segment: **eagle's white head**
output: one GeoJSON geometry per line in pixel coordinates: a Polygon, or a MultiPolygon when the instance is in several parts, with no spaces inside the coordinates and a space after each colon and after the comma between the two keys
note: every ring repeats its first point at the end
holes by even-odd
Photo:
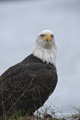
{"type": "Polygon", "coordinates": [[[44,62],[54,64],[52,65],[56,65],[56,53],[57,49],[55,43],[53,32],[50,30],[45,30],[41,32],[40,32],[36,39],[35,45],[34,48],[33,55],[40,59],[44,62]]]}

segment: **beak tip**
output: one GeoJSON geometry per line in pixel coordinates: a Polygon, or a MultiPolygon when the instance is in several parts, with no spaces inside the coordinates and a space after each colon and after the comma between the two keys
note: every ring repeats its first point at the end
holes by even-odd
{"type": "Polygon", "coordinates": [[[43,39],[46,40],[49,42],[51,41],[51,37],[50,34],[46,34],[45,38],[43,39]]]}

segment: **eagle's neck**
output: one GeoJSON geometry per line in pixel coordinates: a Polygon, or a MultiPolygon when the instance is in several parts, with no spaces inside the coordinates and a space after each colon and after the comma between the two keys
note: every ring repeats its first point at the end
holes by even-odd
{"type": "Polygon", "coordinates": [[[50,49],[44,48],[42,48],[37,45],[38,46],[35,46],[33,53],[33,55],[42,60],[42,61],[47,63],[48,64],[49,63],[54,65],[55,67],[56,65],[56,46],[52,46],[54,47],[50,49]]]}

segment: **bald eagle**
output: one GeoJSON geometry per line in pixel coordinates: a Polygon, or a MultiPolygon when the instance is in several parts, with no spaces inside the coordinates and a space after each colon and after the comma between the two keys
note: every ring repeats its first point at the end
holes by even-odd
{"type": "Polygon", "coordinates": [[[31,115],[39,108],[42,106],[54,90],[56,86],[58,77],[57,78],[56,61],[56,51],[57,51],[54,38],[53,32],[50,30],[45,30],[40,33],[37,36],[34,48],[33,53],[31,54],[22,61],[19,63],[11,67],[3,73],[0,77],[0,119],[3,115],[3,117],[7,116],[11,115],[10,116],[14,114],[16,110],[18,111],[20,110],[24,116],[27,112],[31,115]]]}

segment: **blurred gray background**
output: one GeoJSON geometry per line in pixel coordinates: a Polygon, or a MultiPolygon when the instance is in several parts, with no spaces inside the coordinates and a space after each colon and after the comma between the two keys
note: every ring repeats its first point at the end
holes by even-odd
{"type": "Polygon", "coordinates": [[[52,95],[50,97],[46,103],[47,104],[51,103],[60,109],[67,113],[72,113],[76,111],[71,106],[71,105],[77,108],[80,108],[80,0],[27,0],[23,1],[16,0],[18,1],[6,0],[0,0],[0,75],[7,69],[11,66],[21,61],[22,60],[31,53],[32,53],[34,45],[35,40],[38,33],[45,29],[49,29],[53,31],[55,36],[56,43],[58,51],[57,54],[57,65],[56,63],[58,74],[58,83],[56,89],[52,95]]]}

